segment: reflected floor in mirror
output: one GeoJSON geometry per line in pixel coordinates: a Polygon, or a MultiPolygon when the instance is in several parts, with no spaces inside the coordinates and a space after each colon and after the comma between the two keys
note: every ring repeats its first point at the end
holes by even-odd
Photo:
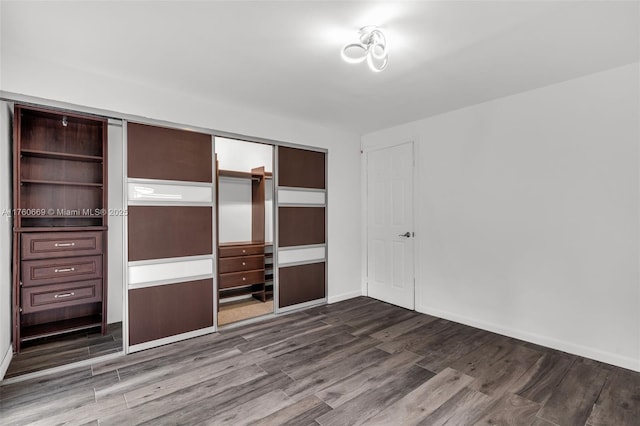
{"type": "Polygon", "coordinates": [[[10,365],[6,374],[5,379],[69,364],[118,352],[122,350],[122,322],[108,324],[106,335],[101,335],[99,328],[61,335],[30,342],[24,342],[20,354],[14,354],[10,365]]]}
{"type": "Polygon", "coordinates": [[[269,300],[265,303],[255,299],[245,299],[240,301],[221,303],[219,308],[218,319],[218,325],[220,326],[273,313],[273,300],[269,300]]]}

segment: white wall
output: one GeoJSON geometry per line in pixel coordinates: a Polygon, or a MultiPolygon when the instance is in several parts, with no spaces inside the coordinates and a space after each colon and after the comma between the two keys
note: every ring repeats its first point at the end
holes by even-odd
{"type": "Polygon", "coordinates": [[[12,137],[12,106],[8,103],[0,102],[0,181],[3,185],[0,185],[0,380],[4,377],[12,356],[12,333],[11,322],[12,300],[12,274],[11,270],[12,258],[12,218],[9,213],[12,207],[11,187],[12,177],[11,173],[12,167],[11,141],[12,137]]]}
{"type": "Polygon", "coordinates": [[[27,56],[15,56],[2,51],[0,89],[4,91],[32,96],[179,123],[186,125],[218,129],[223,131],[328,149],[328,296],[330,302],[361,295],[359,258],[360,248],[360,144],[359,135],[332,129],[312,123],[294,120],[241,107],[189,96],[161,87],[154,87],[130,81],[118,79],[95,70],[84,70],[73,68],[66,64],[43,61],[27,56]]]}
{"type": "Polygon", "coordinates": [[[640,371],[639,196],[639,67],[637,63],[365,135],[362,139],[363,148],[416,140],[419,172],[417,210],[417,310],[640,371]]]}

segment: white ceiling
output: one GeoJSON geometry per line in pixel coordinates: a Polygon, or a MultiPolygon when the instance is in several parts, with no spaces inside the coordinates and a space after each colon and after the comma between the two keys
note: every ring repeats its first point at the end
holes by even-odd
{"type": "Polygon", "coordinates": [[[637,61],[640,53],[639,1],[415,1],[411,2],[333,1],[261,1],[67,2],[2,2],[2,60],[17,54],[48,61],[61,61],[72,68],[102,73],[131,82],[178,91],[185,94],[364,133],[637,61]],[[379,75],[369,71],[365,64],[351,65],[340,60],[340,47],[356,40],[358,27],[375,24],[386,30],[390,51],[389,67],[379,75]]]}

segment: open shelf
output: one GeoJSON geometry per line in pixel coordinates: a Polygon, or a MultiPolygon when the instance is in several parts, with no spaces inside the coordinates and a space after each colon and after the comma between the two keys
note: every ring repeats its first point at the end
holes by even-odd
{"type": "Polygon", "coordinates": [[[56,335],[61,333],[64,329],[64,333],[76,331],[96,327],[100,327],[102,324],[102,317],[99,315],[94,315],[90,316],[64,320],[24,327],[22,328],[21,337],[21,341],[26,341],[34,339],[56,335]]]}
{"type": "Polygon", "coordinates": [[[103,185],[103,183],[83,182],[56,181],[50,180],[43,180],[25,179],[21,179],[21,183],[33,184],[54,185],[73,186],[92,187],[101,188],[103,185]]]}
{"type": "Polygon", "coordinates": [[[78,161],[98,162],[102,162],[103,158],[100,156],[86,155],[66,153],[61,152],[27,149],[22,148],[21,153],[24,156],[43,158],[56,159],[78,161]]]}

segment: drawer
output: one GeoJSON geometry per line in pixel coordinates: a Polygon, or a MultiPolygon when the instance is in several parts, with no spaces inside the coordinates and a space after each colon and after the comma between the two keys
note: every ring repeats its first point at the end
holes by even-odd
{"type": "Polygon", "coordinates": [[[264,283],[265,277],[264,272],[264,268],[260,270],[256,270],[250,271],[221,274],[219,280],[219,289],[223,289],[236,287],[248,285],[264,283]]]}
{"type": "Polygon", "coordinates": [[[235,246],[219,246],[219,258],[230,257],[235,257],[249,255],[258,255],[264,253],[264,245],[239,245],[235,246]]]}
{"type": "Polygon", "coordinates": [[[86,257],[78,257],[59,259],[24,261],[22,263],[22,283],[24,287],[83,280],[88,280],[102,277],[102,256],[88,256],[86,257]]]}
{"type": "Polygon", "coordinates": [[[103,249],[102,232],[49,232],[45,233],[26,233],[22,234],[21,246],[22,258],[23,260],[52,258],[74,256],[82,256],[102,254],[103,249]]]}
{"type": "Polygon", "coordinates": [[[256,256],[233,257],[225,258],[221,258],[219,261],[219,273],[224,274],[224,273],[246,271],[250,270],[263,269],[264,267],[264,255],[258,255],[256,256]]]}
{"type": "Polygon", "coordinates": [[[86,281],[31,287],[22,287],[22,305],[23,313],[29,313],[58,308],[62,308],[81,304],[98,302],[102,302],[102,279],[86,281]]]}

